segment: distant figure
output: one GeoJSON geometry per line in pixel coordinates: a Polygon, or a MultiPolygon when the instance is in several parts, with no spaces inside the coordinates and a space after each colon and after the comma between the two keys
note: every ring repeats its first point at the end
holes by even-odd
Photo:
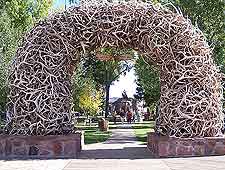
{"type": "Polygon", "coordinates": [[[125,90],[122,92],[122,98],[124,99],[128,99],[128,97],[125,90]]]}
{"type": "Polygon", "coordinates": [[[124,124],[125,114],[125,110],[123,108],[120,113],[121,119],[122,124],[124,124]]]}
{"type": "Polygon", "coordinates": [[[130,109],[128,109],[127,116],[127,122],[131,124],[133,116],[133,114],[130,109]]]}
{"type": "Polygon", "coordinates": [[[151,115],[149,108],[147,108],[147,112],[144,113],[144,120],[147,121],[148,121],[151,115]]]}
{"type": "Polygon", "coordinates": [[[116,111],[113,111],[112,115],[113,117],[114,124],[116,124],[116,115],[117,115],[116,111]]]}

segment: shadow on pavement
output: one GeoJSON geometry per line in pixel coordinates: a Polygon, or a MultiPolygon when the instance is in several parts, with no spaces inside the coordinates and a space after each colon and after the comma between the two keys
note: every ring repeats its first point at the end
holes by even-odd
{"type": "Polygon", "coordinates": [[[147,150],[146,146],[142,147],[126,147],[119,149],[98,149],[88,150],[84,150],[78,155],[78,159],[147,159],[154,158],[150,151],[147,150]]]}

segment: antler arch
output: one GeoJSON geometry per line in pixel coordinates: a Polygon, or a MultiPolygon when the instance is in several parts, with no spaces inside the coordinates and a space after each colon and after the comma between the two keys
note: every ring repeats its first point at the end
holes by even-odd
{"type": "Polygon", "coordinates": [[[220,76],[211,56],[211,51],[201,31],[193,26],[189,20],[184,18],[181,14],[173,12],[166,8],[149,3],[137,2],[114,4],[109,3],[95,4],[84,4],[78,7],[73,7],[64,12],[53,15],[37,24],[25,37],[21,47],[17,49],[16,57],[11,70],[9,86],[10,89],[8,111],[11,117],[6,129],[12,134],[35,135],[62,134],[66,131],[72,132],[72,122],[70,110],[71,96],[71,76],[75,67],[79,63],[80,53],[102,47],[132,48],[138,50],[145,58],[149,59],[157,64],[160,70],[161,95],[160,100],[160,109],[159,116],[157,120],[157,128],[158,132],[164,135],[183,137],[210,136],[219,136],[222,125],[222,90],[220,82],[220,76]]]}

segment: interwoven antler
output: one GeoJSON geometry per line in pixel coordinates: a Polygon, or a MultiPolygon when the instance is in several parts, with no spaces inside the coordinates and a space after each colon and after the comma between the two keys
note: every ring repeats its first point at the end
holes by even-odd
{"type": "Polygon", "coordinates": [[[221,101],[222,97],[222,90],[220,82],[220,76],[211,56],[211,51],[201,31],[193,26],[189,20],[184,18],[181,14],[160,6],[156,6],[149,3],[136,2],[115,4],[102,2],[104,3],[83,3],[78,7],[73,7],[64,12],[53,15],[49,17],[44,21],[39,22],[25,37],[21,47],[17,49],[16,57],[11,70],[9,85],[10,89],[8,111],[11,116],[10,121],[5,128],[11,134],[36,135],[63,134],[65,129],[72,129],[72,121],[70,109],[71,105],[71,76],[79,61],[82,53],[104,47],[125,48],[132,48],[139,51],[148,61],[150,60],[156,63],[160,69],[160,81],[161,85],[160,110],[157,120],[157,129],[160,134],[181,137],[212,136],[219,136],[223,118],[221,101]]]}

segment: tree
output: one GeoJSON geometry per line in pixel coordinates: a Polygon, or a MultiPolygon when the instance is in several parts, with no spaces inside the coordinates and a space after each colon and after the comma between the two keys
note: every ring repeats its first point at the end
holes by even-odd
{"type": "Polygon", "coordinates": [[[7,96],[7,80],[9,67],[17,47],[25,32],[29,29],[40,19],[47,15],[49,9],[51,5],[51,0],[0,0],[0,113],[5,112],[6,108],[7,96]]]}
{"type": "Polygon", "coordinates": [[[73,108],[71,108],[75,111],[83,112],[87,115],[95,115],[101,111],[102,99],[102,90],[96,87],[96,83],[95,82],[92,78],[88,77],[86,77],[83,73],[83,66],[82,61],[80,65],[77,69],[73,77],[73,108]]]}
{"type": "Polygon", "coordinates": [[[101,101],[102,97],[102,93],[101,92],[96,90],[91,86],[89,82],[92,80],[89,80],[84,86],[84,87],[80,94],[79,101],[79,107],[80,107],[82,111],[84,111],[86,115],[95,115],[101,111],[101,109],[100,107],[102,102],[101,101]]]}
{"type": "Polygon", "coordinates": [[[104,48],[102,49],[101,50],[101,54],[106,55],[106,58],[111,58],[108,60],[98,60],[95,55],[97,54],[93,53],[90,53],[85,63],[85,67],[86,69],[85,71],[87,75],[92,75],[93,78],[98,85],[99,87],[103,87],[105,94],[105,117],[107,117],[109,113],[109,95],[110,87],[114,81],[116,81],[122,74],[126,74],[126,72],[131,70],[132,66],[130,63],[123,61],[117,60],[118,56],[122,56],[125,54],[130,54],[133,52],[129,49],[122,50],[110,48],[104,48]]]}
{"type": "Polygon", "coordinates": [[[137,78],[137,90],[136,88],[137,93],[134,97],[137,99],[144,99],[146,103],[147,106],[155,106],[157,103],[160,97],[160,86],[159,75],[159,71],[156,66],[155,66],[152,64],[147,64],[141,56],[137,59],[137,60],[135,64],[135,70],[137,78]]]}
{"type": "Polygon", "coordinates": [[[11,22],[12,27],[16,28],[21,31],[22,34],[30,28],[37,22],[42,18],[48,15],[48,11],[52,4],[52,0],[0,0],[0,4],[1,4],[0,10],[4,10],[9,15],[11,22]]]}
{"type": "Polygon", "coordinates": [[[12,28],[13,29],[9,29],[10,27],[10,19],[6,12],[1,12],[0,15],[0,113],[5,111],[6,107],[7,95],[7,77],[8,69],[11,59],[15,52],[15,50],[17,43],[17,39],[16,30],[12,28]]]}

